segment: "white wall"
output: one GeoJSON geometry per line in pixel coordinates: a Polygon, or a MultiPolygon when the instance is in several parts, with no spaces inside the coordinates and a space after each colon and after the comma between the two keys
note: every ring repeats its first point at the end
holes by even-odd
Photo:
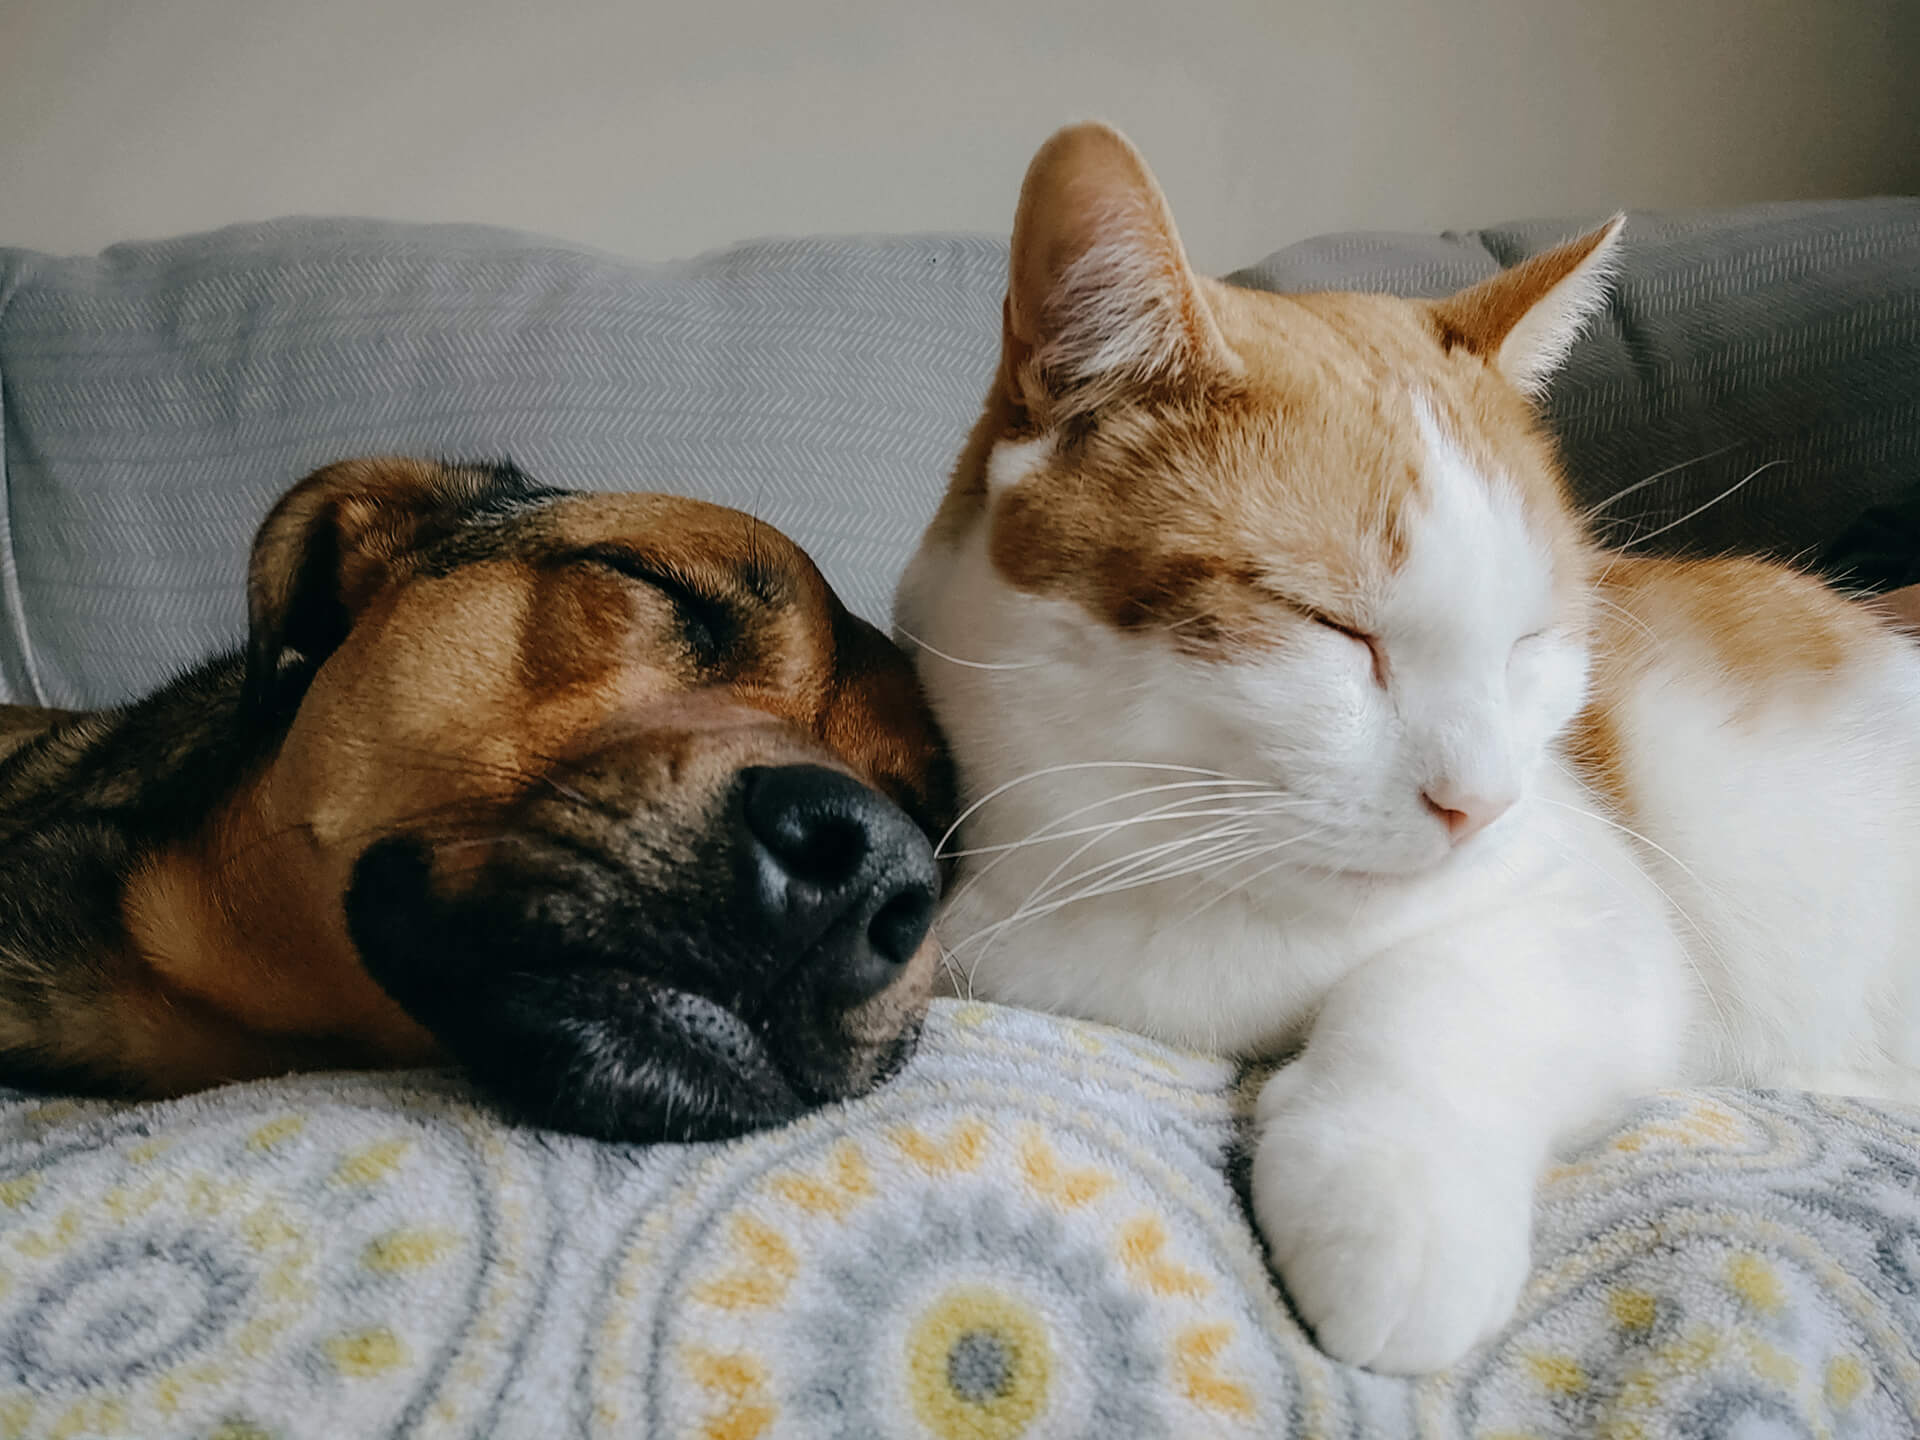
{"type": "Polygon", "coordinates": [[[757,233],[1005,227],[1028,154],[1055,124],[1091,113],[1129,129],[1161,173],[1200,265],[1228,269],[1302,235],[1351,226],[1433,228],[1536,215],[1920,189],[1920,0],[796,0],[51,0],[0,0],[0,242],[69,251],[292,212],[477,220],[554,233],[636,256],[670,257],[757,233]]]}

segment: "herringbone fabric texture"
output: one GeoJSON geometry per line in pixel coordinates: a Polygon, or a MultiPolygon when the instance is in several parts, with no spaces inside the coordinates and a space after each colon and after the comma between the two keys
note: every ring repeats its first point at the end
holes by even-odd
{"type": "Polygon", "coordinates": [[[574,488],[675,490],[748,509],[799,539],[857,610],[884,617],[893,576],[931,508],[991,368],[1005,247],[979,238],[757,243],[681,265],[641,265],[508,232],[341,221],[288,221],[66,261],[15,252],[0,257],[0,372],[5,382],[12,569],[0,663],[7,698],[95,704],[127,697],[241,633],[245,549],[265,509],[295,478],[332,459],[378,451],[513,459],[545,482],[574,488]]]}
{"type": "MultiPolygon", "coordinates": [[[[796,536],[858,611],[884,618],[891,584],[932,506],[992,369],[1006,252],[999,240],[951,236],[758,242],[682,263],[645,266],[553,241],[479,228],[295,219],[66,260],[0,249],[0,378],[7,506],[0,527],[0,700],[89,705],[127,697],[241,632],[240,581],[249,534],[275,495],[309,468],[348,455],[385,451],[512,458],[552,485],[677,490],[749,509],[796,536]]],[[[1857,512],[1920,480],[1920,199],[1633,217],[1619,294],[1555,388],[1548,406],[1581,496],[1590,503],[1660,473],[1603,514],[1616,538],[1804,553],[1829,541],[1857,512]],[[1757,470],[1738,492],[1690,519],[1688,514],[1757,470]]],[[[1253,286],[1445,293],[1580,229],[1570,220],[1435,237],[1352,235],[1298,243],[1233,278],[1253,286]]]]}
{"type": "MultiPolygon", "coordinates": [[[[1580,502],[1596,507],[1595,528],[1609,542],[1708,552],[1758,551],[1806,561],[1862,511],[1920,485],[1920,197],[1778,205],[1715,212],[1631,214],[1624,257],[1607,313],[1590,328],[1553,384],[1546,406],[1580,502]]],[[[1431,296],[1450,293],[1601,222],[1598,216],[1510,225],[1448,237],[1341,235],[1297,244],[1230,278],[1268,289],[1347,288],[1431,296]]]]}

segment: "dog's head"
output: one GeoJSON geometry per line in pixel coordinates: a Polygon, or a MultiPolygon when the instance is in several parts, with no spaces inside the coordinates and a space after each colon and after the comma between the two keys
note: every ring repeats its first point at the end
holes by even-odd
{"type": "Polygon", "coordinates": [[[256,723],[286,730],[262,783],[262,805],[311,841],[310,868],[336,896],[360,963],[394,1001],[499,1098],[540,1122],[618,1139],[709,1138],[783,1121],[822,1100],[860,1093],[885,1077],[909,1051],[932,979],[929,925],[939,883],[930,839],[949,818],[952,785],[938,734],[902,655],[843,607],[803,551],[772,528],[734,510],[665,495],[565,493],[536,487],[515,469],[382,459],[332,465],[292,489],[263,524],[252,555],[245,706],[256,723]]]}

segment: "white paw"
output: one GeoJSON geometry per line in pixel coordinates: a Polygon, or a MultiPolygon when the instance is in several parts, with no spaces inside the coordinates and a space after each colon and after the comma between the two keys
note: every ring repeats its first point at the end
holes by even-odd
{"type": "Polygon", "coordinates": [[[1253,1209],[1289,1297],[1323,1350],[1336,1359],[1386,1373],[1417,1374],[1446,1369],[1510,1319],[1528,1268],[1535,1166],[1527,1153],[1484,1137],[1465,1136],[1409,1099],[1318,1095],[1283,1070],[1261,1097],[1252,1182],[1253,1209]]]}

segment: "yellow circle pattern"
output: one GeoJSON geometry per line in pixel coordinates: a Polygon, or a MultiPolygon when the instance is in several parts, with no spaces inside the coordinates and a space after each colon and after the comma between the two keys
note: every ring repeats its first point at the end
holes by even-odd
{"type": "Polygon", "coordinates": [[[909,1331],[906,1360],[909,1390],[917,1417],[938,1440],[1018,1440],[1047,1403],[1052,1356],[1045,1325],[1032,1309],[1014,1296],[980,1286],[950,1289],[923,1312],[909,1331]],[[988,1394],[968,1393],[955,1383],[954,1362],[961,1347],[971,1341],[990,1346],[1004,1368],[988,1394]]]}

